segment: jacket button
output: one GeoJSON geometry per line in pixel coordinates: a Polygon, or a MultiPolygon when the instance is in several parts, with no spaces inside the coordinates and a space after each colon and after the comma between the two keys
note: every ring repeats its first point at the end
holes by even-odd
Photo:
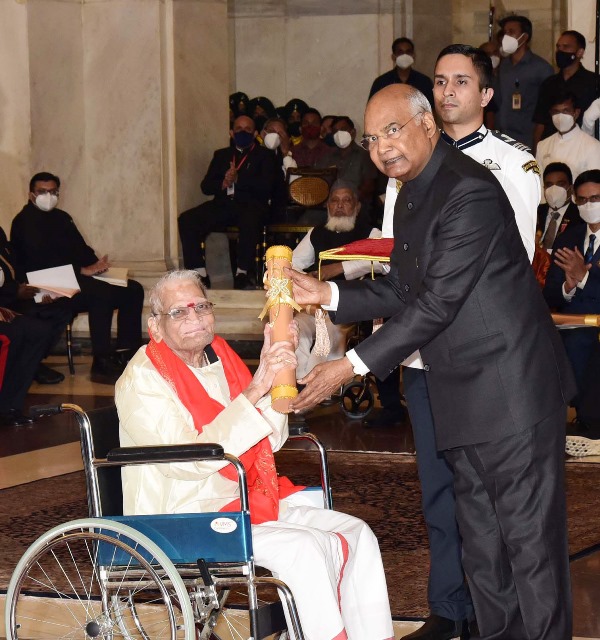
{"type": "Polygon", "coordinates": [[[408,243],[404,243],[403,248],[406,252],[409,248],[409,244],[408,243]]]}
{"type": "Polygon", "coordinates": [[[412,202],[408,202],[407,204],[407,208],[410,210],[412,210],[414,205],[413,204],[412,202]]]}
{"type": "Polygon", "coordinates": [[[430,365],[426,364],[425,364],[423,368],[426,372],[430,371],[430,365]]]}
{"type": "Polygon", "coordinates": [[[407,292],[409,292],[410,288],[411,287],[407,284],[404,285],[404,290],[407,292]]]}

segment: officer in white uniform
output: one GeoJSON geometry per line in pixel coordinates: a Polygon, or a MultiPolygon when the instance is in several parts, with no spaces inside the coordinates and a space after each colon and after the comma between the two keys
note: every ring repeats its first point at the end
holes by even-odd
{"type": "MultiPolygon", "coordinates": [[[[482,50],[466,45],[450,45],[441,51],[436,62],[434,85],[435,108],[444,125],[442,138],[488,168],[502,185],[512,206],[524,246],[531,262],[534,254],[537,212],[541,194],[539,171],[536,161],[526,146],[499,132],[489,130],[483,125],[484,109],[493,97],[491,60],[482,50]]],[[[416,352],[402,363],[405,368],[403,374],[404,392],[412,424],[423,496],[422,505],[430,542],[430,567],[428,598],[431,613],[422,627],[404,638],[424,640],[448,640],[459,635],[463,626],[473,615],[472,605],[465,586],[461,563],[461,543],[454,515],[453,473],[437,450],[426,380],[420,355],[416,352]]],[[[382,230],[383,237],[393,237],[394,204],[401,185],[391,178],[387,185],[382,230]]]]}

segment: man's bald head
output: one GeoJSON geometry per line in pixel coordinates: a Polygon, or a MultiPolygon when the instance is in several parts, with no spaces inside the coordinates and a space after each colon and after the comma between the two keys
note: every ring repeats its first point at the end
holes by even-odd
{"type": "Polygon", "coordinates": [[[375,94],[368,103],[365,112],[365,137],[369,143],[369,151],[374,164],[385,174],[403,181],[411,180],[419,174],[427,164],[439,137],[439,133],[427,98],[419,91],[410,85],[402,84],[394,84],[386,87],[375,94]]]}
{"type": "Polygon", "coordinates": [[[255,129],[255,124],[253,120],[247,116],[243,115],[239,116],[234,120],[232,129],[234,133],[238,131],[246,131],[250,133],[254,133],[255,129]]]}

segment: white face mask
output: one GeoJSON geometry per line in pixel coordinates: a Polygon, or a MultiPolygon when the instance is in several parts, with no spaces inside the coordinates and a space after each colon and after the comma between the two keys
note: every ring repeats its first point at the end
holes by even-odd
{"type": "Polygon", "coordinates": [[[280,146],[281,141],[278,133],[274,132],[270,132],[265,135],[264,140],[264,145],[269,149],[273,150],[280,146]]]}
{"type": "Polygon", "coordinates": [[[504,35],[502,41],[501,48],[501,52],[504,57],[508,56],[516,52],[519,47],[519,40],[526,34],[521,34],[518,39],[512,36],[508,35],[504,35]]]}
{"type": "Polygon", "coordinates": [[[414,59],[411,55],[407,54],[402,54],[396,58],[395,63],[400,69],[406,69],[414,64],[414,59]]]}
{"type": "Polygon", "coordinates": [[[336,144],[339,148],[345,148],[349,146],[352,141],[352,138],[350,132],[341,130],[335,133],[333,137],[336,144]]]}
{"type": "Polygon", "coordinates": [[[50,193],[45,193],[36,196],[35,201],[36,206],[41,210],[45,211],[49,211],[55,208],[57,204],[58,200],[58,196],[50,193]]]}
{"type": "Polygon", "coordinates": [[[586,204],[578,206],[580,217],[588,224],[592,224],[592,225],[600,223],[600,202],[587,202],[586,204]]]}
{"type": "Polygon", "coordinates": [[[493,69],[496,69],[499,65],[500,61],[500,57],[496,55],[491,55],[490,57],[493,69]]]}
{"type": "Polygon", "coordinates": [[[566,133],[572,129],[575,123],[574,117],[569,114],[560,113],[552,115],[552,121],[556,129],[561,133],[566,133]]]}
{"type": "Polygon", "coordinates": [[[558,185],[552,185],[545,190],[545,195],[546,201],[551,208],[556,210],[562,207],[566,203],[568,195],[567,194],[567,190],[562,187],[558,185]]]}

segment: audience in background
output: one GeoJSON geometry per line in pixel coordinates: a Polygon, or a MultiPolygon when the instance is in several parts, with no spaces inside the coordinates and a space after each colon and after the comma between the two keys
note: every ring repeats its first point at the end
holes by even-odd
{"type": "Polygon", "coordinates": [[[292,147],[292,156],[297,163],[297,167],[315,167],[319,161],[329,152],[329,148],[320,137],[321,129],[321,116],[318,110],[310,108],[305,111],[301,121],[301,141],[292,147]]]}
{"type": "Polygon", "coordinates": [[[295,98],[286,103],[284,110],[289,132],[293,145],[298,144],[302,138],[301,128],[303,115],[309,108],[306,102],[295,98]]]}
{"type": "Polygon", "coordinates": [[[327,145],[331,147],[335,147],[335,143],[333,139],[332,125],[334,120],[335,120],[336,116],[331,114],[323,116],[321,124],[321,131],[320,136],[327,145]]]}
{"type": "Polygon", "coordinates": [[[543,172],[543,183],[545,203],[538,205],[537,233],[541,247],[551,253],[560,235],[568,228],[581,222],[577,206],[572,202],[573,188],[573,177],[569,166],[562,162],[552,162],[546,166],[543,172]]]}
{"type": "Polygon", "coordinates": [[[403,83],[408,84],[420,90],[427,98],[432,105],[433,103],[433,85],[431,80],[428,76],[413,69],[414,62],[416,57],[414,43],[409,39],[405,37],[395,39],[392,45],[392,54],[391,58],[394,64],[394,68],[375,79],[372,85],[369,95],[369,99],[378,91],[389,85],[397,83],[403,83]]]}
{"type": "Polygon", "coordinates": [[[501,52],[504,57],[499,66],[497,83],[495,85],[498,108],[495,121],[496,128],[512,138],[530,147],[532,146],[534,124],[532,120],[542,82],[553,73],[552,65],[530,50],[532,35],[532,23],[527,17],[515,15],[510,15],[500,21],[502,32],[501,52]]]}
{"type": "Polygon", "coordinates": [[[574,180],[581,173],[589,169],[600,168],[600,142],[581,130],[577,122],[579,120],[581,111],[575,95],[570,92],[563,92],[555,95],[550,101],[550,107],[549,114],[556,130],[551,136],[540,141],[537,148],[536,158],[541,170],[551,162],[564,162],[570,167],[574,180]]]}
{"type": "Polygon", "coordinates": [[[559,72],[546,78],[540,87],[539,95],[533,118],[535,123],[534,134],[534,148],[542,138],[546,138],[555,133],[556,129],[549,114],[557,96],[569,92],[576,96],[577,105],[581,111],[576,123],[582,125],[582,113],[587,109],[597,95],[596,78],[594,73],[584,68],[581,62],[586,48],[586,39],[580,32],[569,30],[562,33],[556,44],[555,62],[559,72]]]}
{"type": "Polygon", "coordinates": [[[55,207],[59,200],[60,179],[51,173],[44,172],[33,175],[29,187],[29,200],[12,222],[11,242],[15,250],[18,280],[24,283],[26,272],[72,264],[81,291],[68,301],[72,316],[82,312],[88,313],[93,359],[91,370],[91,381],[108,384],[113,384],[122,372],[129,358],[141,344],[141,317],[144,295],[143,287],[135,280],[128,280],[126,287],[113,285],[94,278],[108,269],[110,264],[106,255],[99,259],[94,251],[86,242],[68,213],[55,207]],[[111,348],[111,328],[114,309],[118,310],[116,351],[111,348]]]}
{"type": "Polygon", "coordinates": [[[256,249],[263,227],[269,216],[270,201],[276,191],[276,182],[282,180],[282,173],[276,162],[274,154],[257,142],[254,121],[246,115],[237,117],[230,132],[231,146],[216,150],[201,185],[202,192],[215,198],[180,214],[178,221],[185,268],[197,270],[205,287],[210,288],[210,279],[206,269],[204,253],[201,246],[207,235],[215,229],[233,225],[239,228],[237,247],[237,268],[234,277],[234,289],[254,289],[256,284],[253,272],[255,267],[256,249]]]}
{"type": "MultiPolygon", "coordinates": [[[[580,173],[574,184],[574,197],[582,222],[565,230],[555,242],[551,265],[547,275],[544,295],[551,309],[570,314],[600,314],[600,168],[580,173]]],[[[577,385],[577,394],[572,402],[581,423],[580,404],[582,399],[597,374],[592,375],[588,368],[591,357],[598,347],[599,331],[597,327],[586,327],[560,331],[561,336],[574,372],[577,385]]],[[[585,436],[587,424],[575,425],[572,435],[585,436]]]]}

